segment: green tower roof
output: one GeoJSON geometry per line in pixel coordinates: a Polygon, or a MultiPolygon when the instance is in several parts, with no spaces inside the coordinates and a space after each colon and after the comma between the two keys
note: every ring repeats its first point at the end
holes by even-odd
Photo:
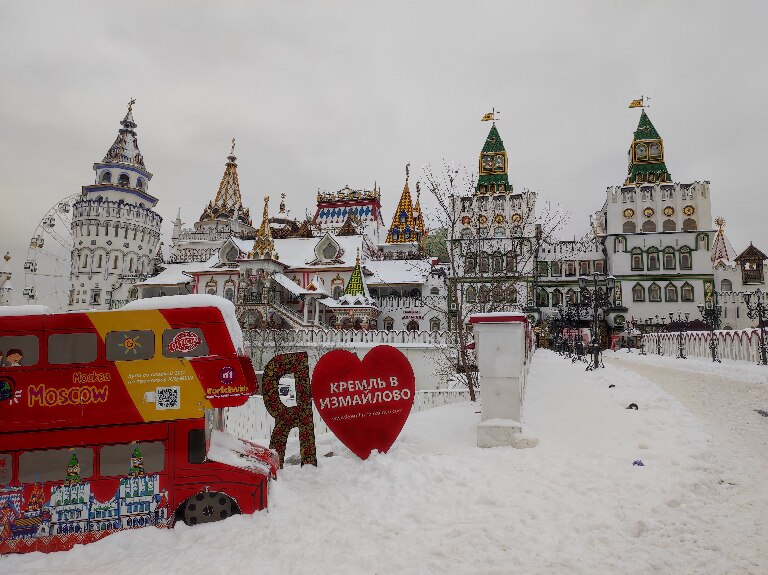
{"type": "Polygon", "coordinates": [[[482,152],[505,152],[503,142],[497,129],[494,122],[491,128],[485,142],[482,152]]]}
{"type": "Polygon", "coordinates": [[[345,295],[366,295],[363,283],[363,278],[358,255],[355,267],[348,282],[344,292],[345,295]]]}
{"type": "Polygon", "coordinates": [[[634,134],[634,140],[657,139],[662,139],[652,123],[650,119],[645,112],[643,109],[638,126],[634,134]]]}
{"type": "MultiPolygon", "coordinates": [[[[509,183],[506,167],[503,173],[480,174],[478,178],[476,189],[483,187],[489,188],[494,185],[503,185],[506,191],[510,191],[511,187],[509,183]]],[[[502,153],[506,155],[506,151],[500,135],[494,123],[491,128],[481,152],[481,158],[483,153],[502,153]]]]}
{"type": "Polygon", "coordinates": [[[630,158],[627,177],[625,181],[625,185],[645,183],[668,182],[673,181],[664,161],[663,146],[663,140],[643,109],[629,152],[630,158]],[[638,141],[656,140],[661,147],[661,153],[657,156],[635,158],[634,150],[638,141]]]}

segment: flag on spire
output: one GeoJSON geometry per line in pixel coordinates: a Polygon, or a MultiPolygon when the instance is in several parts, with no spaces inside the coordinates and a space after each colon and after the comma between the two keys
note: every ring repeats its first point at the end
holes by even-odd
{"type": "Polygon", "coordinates": [[[629,108],[644,107],[643,99],[642,95],[640,99],[638,99],[632,100],[630,104],[629,103],[629,108]]]}
{"type": "Polygon", "coordinates": [[[494,114],[492,113],[488,113],[484,114],[481,120],[482,121],[493,121],[494,119],[494,114]]]}

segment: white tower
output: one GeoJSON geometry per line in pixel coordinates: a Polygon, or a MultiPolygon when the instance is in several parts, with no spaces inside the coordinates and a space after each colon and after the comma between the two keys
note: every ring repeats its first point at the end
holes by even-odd
{"type": "Polygon", "coordinates": [[[132,111],[135,101],[131,100],[116,139],[101,162],[93,165],[96,175],[95,184],[82,187],[82,196],[73,206],[72,232],[74,243],[71,264],[69,306],[71,310],[117,308],[135,297],[133,285],[146,278],[151,271],[151,261],[157,249],[160,238],[161,216],[152,210],[159,200],[148,193],[148,183],[153,176],[147,170],[139,150],[132,111]]]}
{"type": "Polygon", "coordinates": [[[13,288],[12,289],[11,280],[12,273],[10,263],[11,257],[8,251],[3,258],[4,261],[0,270],[0,306],[5,306],[10,305],[11,301],[13,288]]]}

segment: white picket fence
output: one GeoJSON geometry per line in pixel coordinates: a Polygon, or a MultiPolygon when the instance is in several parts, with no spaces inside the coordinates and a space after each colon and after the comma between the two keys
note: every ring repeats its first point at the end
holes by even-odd
{"type": "MultiPolygon", "coordinates": [[[[756,328],[741,330],[721,330],[713,332],[718,342],[718,354],[720,358],[758,363],[760,358],[758,347],[760,336],[760,330],[756,328]]],[[[656,334],[647,334],[643,336],[646,352],[650,354],[656,353],[658,340],[660,339],[662,354],[673,357],[678,354],[678,332],[665,332],[656,334]]],[[[701,357],[711,357],[710,344],[711,336],[709,331],[698,331],[683,333],[686,356],[701,357]]]]}
{"type": "MultiPolygon", "coordinates": [[[[235,408],[228,408],[224,410],[224,427],[226,431],[240,438],[259,443],[268,444],[274,425],[274,418],[267,412],[261,396],[252,396],[245,405],[235,408]]],[[[440,406],[469,400],[469,392],[465,390],[430,390],[416,392],[412,409],[412,413],[429,409],[440,406]]],[[[313,407],[313,417],[316,435],[330,432],[314,406],[313,407]]],[[[292,436],[297,434],[297,429],[291,431],[292,436]]]]}

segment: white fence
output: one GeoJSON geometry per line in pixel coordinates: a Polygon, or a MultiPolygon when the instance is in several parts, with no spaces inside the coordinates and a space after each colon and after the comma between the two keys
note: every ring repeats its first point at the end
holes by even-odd
{"type": "Polygon", "coordinates": [[[349,343],[378,344],[400,344],[411,345],[418,344],[436,346],[443,346],[449,344],[451,339],[451,333],[446,331],[368,330],[338,329],[310,328],[298,328],[286,330],[244,330],[244,339],[246,346],[252,341],[258,344],[278,341],[282,345],[294,345],[327,344],[334,345],[349,343]]]}
{"type": "MultiPolygon", "coordinates": [[[[759,350],[760,330],[755,328],[742,330],[721,330],[713,332],[718,342],[718,354],[720,358],[758,363],[760,358],[759,350]]],[[[679,350],[678,332],[665,332],[656,334],[645,334],[642,339],[647,353],[652,354],[657,351],[657,341],[661,342],[662,354],[675,357],[679,350]]],[[[711,357],[710,343],[711,337],[709,332],[696,331],[683,333],[686,356],[711,357]]]]}
{"type": "MultiPolygon", "coordinates": [[[[228,408],[224,410],[224,427],[227,431],[240,438],[264,444],[268,444],[274,425],[274,418],[268,414],[261,396],[253,396],[245,405],[235,408],[228,408]]],[[[412,413],[440,406],[469,400],[469,392],[464,390],[432,390],[428,391],[417,391],[412,409],[412,413]]],[[[313,404],[313,417],[316,434],[329,433],[329,431],[313,404]]],[[[291,436],[296,436],[297,430],[291,430],[291,436]]]]}

